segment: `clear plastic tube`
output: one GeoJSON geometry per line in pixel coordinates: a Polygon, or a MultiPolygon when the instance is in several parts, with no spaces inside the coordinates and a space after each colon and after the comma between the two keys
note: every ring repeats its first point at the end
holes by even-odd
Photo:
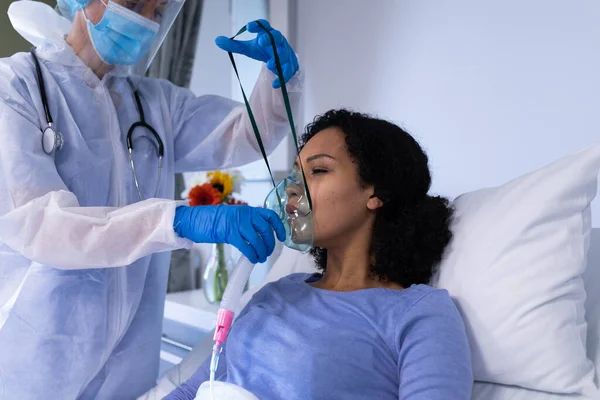
{"type": "Polygon", "coordinates": [[[214,397],[214,384],[215,378],[221,347],[216,344],[213,347],[213,349],[210,366],[210,396],[211,400],[215,400],[214,397]]]}
{"type": "Polygon", "coordinates": [[[249,261],[245,256],[241,256],[236,265],[229,280],[220,305],[220,309],[225,309],[235,313],[239,305],[239,303],[250,274],[254,268],[254,264],[249,261]]]}
{"type": "Polygon", "coordinates": [[[236,311],[239,305],[240,300],[247,282],[254,266],[245,256],[241,256],[235,268],[231,275],[224,293],[217,316],[217,322],[214,337],[215,342],[212,353],[210,369],[210,385],[211,399],[214,400],[213,393],[215,377],[222,345],[227,338],[236,311]]]}

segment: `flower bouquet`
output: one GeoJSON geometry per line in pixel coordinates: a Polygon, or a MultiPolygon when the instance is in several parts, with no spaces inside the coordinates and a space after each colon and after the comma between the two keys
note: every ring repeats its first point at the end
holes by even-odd
{"type": "MultiPolygon", "coordinates": [[[[243,182],[243,178],[239,172],[235,171],[226,172],[218,171],[214,171],[206,174],[206,178],[204,182],[197,184],[190,189],[187,196],[190,206],[196,206],[217,205],[222,204],[229,205],[248,204],[235,198],[232,193],[239,193],[243,182]]],[[[228,282],[229,274],[233,267],[234,263],[226,252],[224,243],[216,243],[213,247],[211,256],[203,272],[202,283],[206,297],[212,303],[216,303],[221,301],[228,282]]]]}

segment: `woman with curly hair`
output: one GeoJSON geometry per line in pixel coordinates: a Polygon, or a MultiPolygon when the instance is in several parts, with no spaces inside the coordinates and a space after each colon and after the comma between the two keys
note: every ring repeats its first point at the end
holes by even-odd
{"type": "MultiPolygon", "coordinates": [[[[333,110],[319,117],[307,127],[300,156],[312,200],[315,231],[313,253],[321,274],[294,274],[267,285],[254,295],[233,326],[217,372],[218,379],[239,385],[262,399],[347,399],[459,400],[471,398],[472,378],[469,347],[462,320],[447,291],[427,286],[452,236],[449,227],[453,211],[445,198],[428,195],[431,182],[427,156],[413,137],[393,123],[345,110],[333,110]]],[[[171,394],[167,399],[193,399],[200,384],[209,378],[208,360],[191,379],[171,394]]]]}

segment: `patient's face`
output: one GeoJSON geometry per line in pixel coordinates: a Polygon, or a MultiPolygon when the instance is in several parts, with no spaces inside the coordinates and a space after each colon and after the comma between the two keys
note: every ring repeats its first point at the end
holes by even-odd
{"type": "MultiPolygon", "coordinates": [[[[325,248],[336,246],[348,240],[350,236],[363,229],[371,229],[371,223],[373,216],[370,199],[373,193],[373,188],[361,185],[359,180],[357,166],[346,150],[345,134],[337,128],[327,128],[317,134],[305,144],[300,155],[312,201],[313,209],[313,219],[315,231],[314,238],[314,245],[325,248]]],[[[297,161],[294,167],[299,168],[297,161]]]]}

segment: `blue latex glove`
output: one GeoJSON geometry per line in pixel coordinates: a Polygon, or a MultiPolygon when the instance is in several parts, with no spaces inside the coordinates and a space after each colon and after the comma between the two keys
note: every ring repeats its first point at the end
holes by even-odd
{"type": "Polygon", "coordinates": [[[174,229],[179,236],[197,243],[228,243],[239,249],[252,263],[263,262],[271,255],[275,247],[274,230],[279,240],[284,241],[286,236],[285,229],[277,214],[270,210],[242,205],[219,205],[217,206],[198,206],[194,207],[182,206],[176,209],[174,221],[174,229]]]}
{"type": "MultiPolygon", "coordinates": [[[[255,21],[247,23],[247,31],[251,33],[258,33],[254,39],[246,41],[234,40],[224,36],[220,36],[216,38],[215,42],[217,46],[226,51],[245,55],[253,59],[267,63],[268,69],[277,75],[277,70],[274,55],[270,38],[266,31],[255,21]]],[[[278,31],[272,28],[267,20],[259,20],[272,35],[275,41],[276,46],[283,72],[283,76],[286,84],[295,74],[299,68],[297,56],[285,37],[278,31]]],[[[278,77],[273,82],[272,87],[277,88],[282,87],[278,77]]]]}

